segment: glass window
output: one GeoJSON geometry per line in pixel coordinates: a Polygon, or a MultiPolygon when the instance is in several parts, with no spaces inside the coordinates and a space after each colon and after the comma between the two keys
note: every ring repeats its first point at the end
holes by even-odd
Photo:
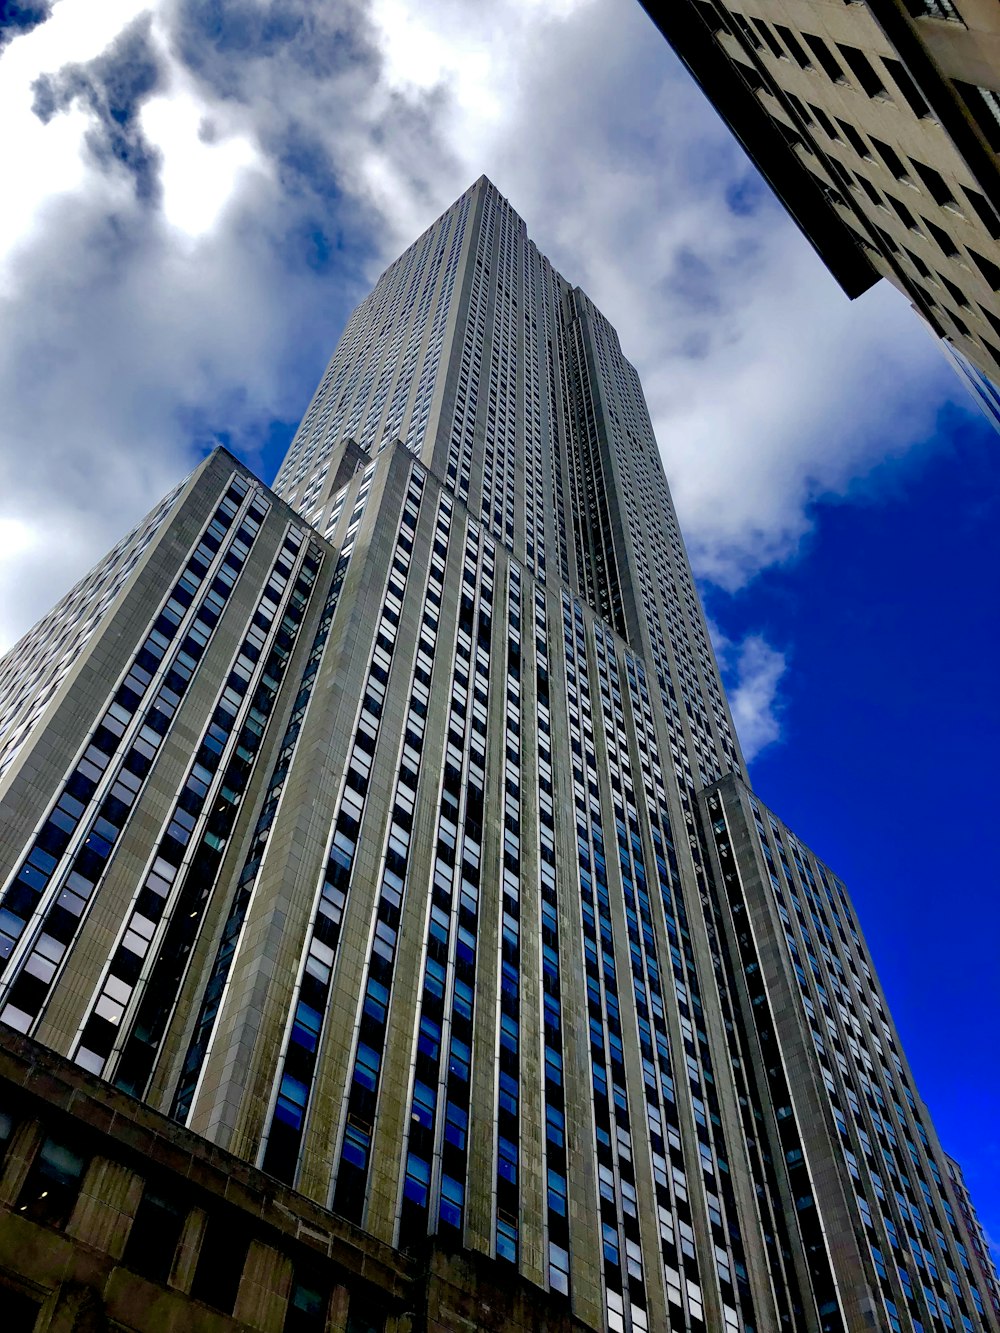
{"type": "Polygon", "coordinates": [[[167,1283],[187,1212],[178,1202],[147,1187],[142,1196],[128,1237],[122,1262],[127,1267],[153,1281],[167,1283]]]}
{"type": "Polygon", "coordinates": [[[295,1267],[284,1327],[284,1333],[322,1333],[326,1326],[327,1309],[329,1301],[329,1286],[318,1275],[295,1267]]]}
{"type": "Polygon", "coordinates": [[[87,1159],[57,1140],[50,1137],[45,1139],[30,1168],[18,1200],[18,1211],[32,1220],[56,1227],[64,1227],[69,1218],[78,1195],[87,1159]]]}
{"type": "Polygon", "coordinates": [[[385,1325],[385,1316],[366,1294],[356,1292],[351,1295],[349,1312],[345,1333],[384,1333],[385,1325]]]}
{"type": "Polygon", "coordinates": [[[14,1129],[14,1119],[10,1112],[0,1109],[0,1163],[2,1161],[14,1129]]]}
{"type": "Polygon", "coordinates": [[[40,1305],[30,1297],[20,1292],[4,1287],[0,1289],[0,1307],[2,1311],[4,1333],[34,1333],[40,1305]]]}
{"type": "Polygon", "coordinates": [[[214,1213],[209,1219],[201,1245],[191,1293],[193,1297],[228,1313],[232,1312],[240,1284],[249,1246],[249,1236],[235,1222],[234,1218],[214,1213]]]}

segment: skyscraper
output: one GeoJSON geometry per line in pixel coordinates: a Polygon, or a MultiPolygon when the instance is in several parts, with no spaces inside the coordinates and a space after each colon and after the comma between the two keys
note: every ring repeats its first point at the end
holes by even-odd
{"type": "Polygon", "coordinates": [[[1000,375],[1000,42],[1000,7],[992,0],[854,0],[685,0],[678,4],[645,3],[645,7],[848,294],[855,297],[883,276],[899,288],[940,338],[994,384],[1000,375]]]}
{"type": "Polygon", "coordinates": [[[548,1328],[726,1330],[999,1327],[968,1247],[962,1199],[913,1084],[842,886],[752,796],[637,377],[608,321],[528,240],[522,220],[483,177],[390,267],[350,319],[271,490],[218,450],[14,649],[1,666],[0,1021],[5,1027],[0,1262],[34,1324],[36,1295],[61,1309],[84,1298],[123,1326],[171,1326],[202,1327],[207,1305],[260,1329],[548,1328]]]}

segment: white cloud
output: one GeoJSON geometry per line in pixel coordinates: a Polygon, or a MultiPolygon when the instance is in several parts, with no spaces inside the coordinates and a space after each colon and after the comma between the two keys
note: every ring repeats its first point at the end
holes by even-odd
{"type": "Polygon", "coordinates": [[[300,415],[347,314],[382,267],[483,171],[524,215],[539,246],[608,313],[641,374],[694,562],[702,575],[736,588],[768,563],[790,557],[810,525],[810,504],[926,438],[942,400],[962,392],[911,312],[888,290],[849,304],[777,206],[757,191],[744,159],[639,8],[598,0],[470,6],[457,0],[271,4],[263,0],[155,0],[150,4],[59,0],[46,23],[12,40],[0,58],[5,209],[0,225],[0,473],[6,514],[30,530],[32,545],[8,554],[0,576],[0,642],[22,630],[222,433],[251,457],[270,420],[300,415]],[[43,75],[49,100],[45,123],[33,112],[33,83],[43,75]],[[734,191],[757,201],[749,211],[726,206],[734,191]],[[108,108],[125,101],[124,130],[108,108]]]}
{"type": "Polygon", "coordinates": [[[223,209],[238,188],[240,173],[252,167],[262,169],[263,164],[252,142],[244,135],[224,135],[206,115],[204,104],[188,89],[175,87],[168,94],[148,100],[141,112],[141,123],[147,137],[161,153],[162,210],[166,222],[192,238],[209,233],[217,226],[223,209]]]}
{"type": "Polygon", "coordinates": [[[727,686],[727,693],[734,722],[746,762],[750,764],[765,749],[782,738],[781,705],[779,687],[788,665],[786,654],[772,646],[760,633],[747,634],[738,644],[731,641],[714,625],[710,625],[713,646],[727,686]]]}

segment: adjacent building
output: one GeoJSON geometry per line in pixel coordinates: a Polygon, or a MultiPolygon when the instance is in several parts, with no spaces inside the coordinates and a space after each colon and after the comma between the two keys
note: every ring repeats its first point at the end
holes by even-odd
{"type": "Polygon", "coordinates": [[[0,1280],[24,1328],[343,1330],[724,1330],[999,1329],[986,1272],[969,1248],[963,1197],[917,1096],[843,887],[752,796],[638,379],[607,319],[535,248],[516,212],[483,177],[390,267],[351,317],[271,490],[218,449],[3,660],[0,813],[0,1280]]]}
{"type": "Polygon", "coordinates": [[[685,0],[644,6],[848,294],[855,297],[883,276],[899,287],[932,329],[981,375],[996,384],[1000,371],[1000,11],[994,0],[685,0]]]}

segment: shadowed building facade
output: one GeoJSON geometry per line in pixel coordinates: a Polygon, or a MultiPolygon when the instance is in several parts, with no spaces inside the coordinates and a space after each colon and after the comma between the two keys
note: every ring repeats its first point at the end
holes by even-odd
{"type": "Polygon", "coordinates": [[[684,0],[675,4],[645,3],[649,13],[847,293],[855,297],[883,276],[899,288],[938,336],[995,384],[1000,374],[1000,7],[992,0],[684,0]]]}
{"type": "Polygon", "coordinates": [[[876,987],[842,887],[810,858],[820,988],[808,1003],[840,1027],[832,1092],[782,952],[787,946],[758,859],[733,890],[720,837],[753,800],[637,377],[608,321],[531,244],[522,221],[484,177],[386,271],[350,320],[271,490],[219,449],[4,659],[0,683],[12,719],[0,741],[0,1022],[8,1028],[0,1277],[25,1305],[23,1328],[50,1328],[74,1299],[127,1327],[146,1328],[131,1282],[159,1284],[173,1328],[370,1329],[852,1330],[925,1327],[998,1328],[967,1249],[958,1194],[875,990],[851,992],[854,968],[876,987]],[[131,1233],[156,1223],[166,1257],[151,1276],[131,1233]],[[752,897],[771,977],[745,955],[744,920],[752,897]],[[887,1164],[852,1193],[861,1130],[887,1164]],[[809,1101],[775,1082],[775,1042],[785,1065],[809,1072],[809,1101]],[[137,1123],[174,1168],[152,1171],[134,1151],[137,1123]],[[91,1206],[109,1172],[117,1179],[114,1227],[91,1206]],[[33,1061],[58,1090],[50,1107],[31,1096],[33,1061]],[[758,974],[776,1011],[763,1030],[758,974]],[[930,1258],[918,1275],[913,1236],[930,1258]],[[93,1121],[104,1095],[114,1119],[93,1121]]]}

